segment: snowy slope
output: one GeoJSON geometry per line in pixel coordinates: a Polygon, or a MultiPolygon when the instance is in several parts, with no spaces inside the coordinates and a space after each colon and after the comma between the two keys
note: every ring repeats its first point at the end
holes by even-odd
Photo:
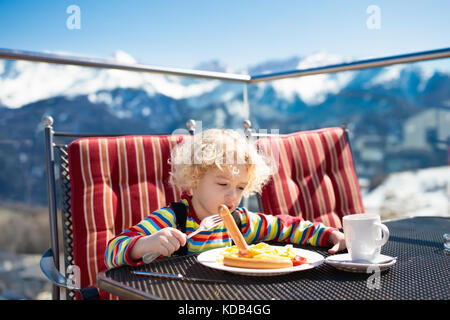
{"type": "Polygon", "coordinates": [[[381,185],[363,197],[363,202],[367,213],[375,213],[380,214],[382,219],[387,219],[411,216],[445,216],[450,217],[450,166],[430,168],[420,170],[395,173],[388,176],[381,185]]]}

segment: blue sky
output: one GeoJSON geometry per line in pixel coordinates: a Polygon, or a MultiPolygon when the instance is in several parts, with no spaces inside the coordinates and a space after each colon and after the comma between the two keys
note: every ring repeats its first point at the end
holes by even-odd
{"type": "Polygon", "coordinates": [[[57,0],[26,1],[22,0],[0,0],[0,48],[37,51],[65,52],[82,57],[109,58],[119,49],[130,54],[141,63],[155,65],[191,68],[201,62],[217,59],[236,69],[271,59],[282,59],[297,55],[302,56],[321,51],[353,58],[375,57],[450,47],[450,0],[411,1],[395,0],[384,1],[370,0],[310,1],[292,0],[288,1],[244,0],[197,0],[183,1],[131,0],[127,1],[113,0],[57,0]],[[65,22],[70,15],[65,11],[69,5],[77,5],[80,9],[80,29],[69,30],[65,22]],[[370,16],[366,11],[370,5],[376,5],[380,10],[380,29],[369,29],[366,24],[370,16]]]}

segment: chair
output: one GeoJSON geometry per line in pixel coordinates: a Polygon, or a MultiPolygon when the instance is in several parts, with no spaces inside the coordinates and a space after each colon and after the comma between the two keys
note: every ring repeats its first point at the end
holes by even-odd
{"type": "MultiPolygon", "coordinates": [[[[104,256],[107,243],[114,235],[139,222],[151,212],[173,201],[179,201],[181,194],[180,190],[171,186],[168,182],[170,167],[168,161],[171,149],[187,135],[99,136],[53,132],[52,126],[53,120],[49,116],[45,121],[49,201],[52,247],[41,257],[41,269],[48,279],[53,282],[53,299],[59,299],[59,288],[66,288],[66,299],[70,300],[84,298],[118,299],[108,293],[95,289],[97,273],[107,269],[104,256]],[[59,259],[58,220],[56,203],[55,166],[54,151],[59,159],[61,211],[63,229],[64,255],[66,275],[59,274],[59,259]],[[64,137],[79,138],[68,145],[53,143],[53,137],[64,137]]],[[[190,124],[190,133],[193,134],[193,128],[190,124]]]]}
{"type": "MultiPolygon", "coordinates": [[[[278,166],[278,171],[264,188],[259,200],[263,212],[270,215],[286,214],[302,217],[306,220],[323,223],[328,226],[342,228],[342,217],[349,214],[363,213],[364,209],[357,179],[353,164],[349,140],[346,127],[334,127],[275,136],[261,137],[256,142],[258,148],[274,158],[278,166]]],[[[251,133],[250,124],[246,125],[247,135],[259,136],[255,133],[251,133]]]]}

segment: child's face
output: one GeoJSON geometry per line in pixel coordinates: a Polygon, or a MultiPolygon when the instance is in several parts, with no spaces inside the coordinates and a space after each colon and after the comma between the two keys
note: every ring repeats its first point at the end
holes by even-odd
{"type": "Polygon", "coordinates": [[[246,165],[238,165],[233,167],[239,171],[236,173],[232,173],[232,169],[226,168],[222,171],[217,168],[208,170],[201,180],[200,180],[196,188],[192,190],[192,202],[198,217],[202,219],[209,215],[216,214],[218,207],[222,204],[227,205],[231,212],[234,211],[241,201],[245,188],[248,183],[248,175],[246,165]]]}

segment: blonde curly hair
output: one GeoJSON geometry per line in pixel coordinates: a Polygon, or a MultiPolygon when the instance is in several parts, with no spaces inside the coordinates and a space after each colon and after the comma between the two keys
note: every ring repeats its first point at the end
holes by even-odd
{"type": "Polygon", "coordinates": [[[230,169],[232,174],[238,173],[238,165],[244,165],[247,169],[248,179],[248,183],[243,193],[244,198],[256,193],[261,193],[262,188],[270,179],[273,172],[273,168],[270,163],[271,159],[258,152],[256,146],[241,134],[232,130],[214,129],[210,129],[201,132],[193,136],[187,137],[172,150],[171,157],[169,161],[172,167],[170,174],[170,183],[184,191],[192,190],[208,170],[215,168],[222,170],[230,169]]]}

